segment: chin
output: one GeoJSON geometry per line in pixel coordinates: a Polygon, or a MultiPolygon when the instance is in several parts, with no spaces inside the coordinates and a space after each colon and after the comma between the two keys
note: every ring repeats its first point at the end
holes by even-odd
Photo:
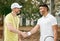
{"type": "Polygon", "coordinates": [[[42,13],[39,14],[44,15],[42,13]]]}

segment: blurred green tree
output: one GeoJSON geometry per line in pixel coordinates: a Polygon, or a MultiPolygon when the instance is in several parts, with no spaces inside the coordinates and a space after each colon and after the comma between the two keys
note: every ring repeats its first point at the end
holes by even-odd
{"type": "Polygon", "coordinates": [[[26,19],[32,20],[30,19],[36,20],[40,17],[39,14],[39,8],[38,10],[39,6],[39,3],[40,5],[42,1],[40,0],[41,1],[37,0],[0,0],[0,14],[2,15],[6,15],[11,12],[11,11],[10,7],[12,3],[17,2],[24,7],[22,7],[21,15],[25,15],[22,17],[28,18],[26,19]]]}

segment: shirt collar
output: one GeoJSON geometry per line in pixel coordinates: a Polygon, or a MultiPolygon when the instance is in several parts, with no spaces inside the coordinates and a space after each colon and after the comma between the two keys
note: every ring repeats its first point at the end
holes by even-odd
{"type": "Polygon", "coordinates": [[[43,16],[43,18],[46,18],[51,14],[49,12],[46,16],[46,17],[43,16]]]}

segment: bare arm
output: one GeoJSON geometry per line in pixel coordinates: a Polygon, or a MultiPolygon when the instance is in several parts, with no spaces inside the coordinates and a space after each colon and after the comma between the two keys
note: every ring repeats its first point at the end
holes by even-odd
{"type": "Polygon", "coordinates": [[[28,37],[33,34],[37,32],[39,30],[40,26],[38,25],[36,25],[32,30],[26,33],[25,31],[23,35],[21,35],[25,38],[28,37]]]}
{"type": "Polygon", "coordinates": [[[54,36],[54,41],[57,41],[57,34],[58,26],[56,25],[53,26],[54,36]]]}
{"type": "Polygon", "coordinates": [[[37,32],[40,27],[41,26],[37,25],[30,31],[31,33],[32,34],[33,34],[37,32]]]}
{"type": "Polygon", "coordinates": [[[10,31],[14,33],[21,34],[22,32],[15,28],[13,26],[11,23],[7,23],[7,26],[10,31]]]}

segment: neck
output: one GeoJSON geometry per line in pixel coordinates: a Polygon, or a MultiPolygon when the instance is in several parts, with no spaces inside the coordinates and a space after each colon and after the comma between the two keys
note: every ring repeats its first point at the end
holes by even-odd
{"type": "Polygon", "coordinates": [[[12,11],[12,15],[15,16],[16,16],[16,12],[14,11],[12,11]]]}
{"type": "Polygon", "coordinates": [[[43,16],[46,17],[48,13],[49,12],[45,12],[43,16]]]}

